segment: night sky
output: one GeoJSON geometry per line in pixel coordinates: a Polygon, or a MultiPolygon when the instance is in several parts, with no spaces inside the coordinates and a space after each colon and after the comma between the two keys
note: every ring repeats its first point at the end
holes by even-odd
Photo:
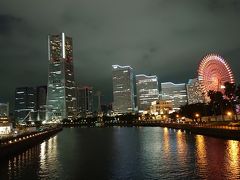
{"type": "Polygon", "coordinates": [[[136,74],[141,73],[157,75],[160,82],[171,81],[176,83],[187,82],[189,78],[196,77],[198,63],[205,54],[212,52],[218,53],[226,59],[232,68],[237,82],[239,82],[240,52],[240,0],[234,0],[40,0],[1,0],[0,5],[0,80],[1,84],[0,93],[0,101],[9,101],[13,104],[15,87],[24,86],[34,86],[47,84],[48,59],[47,54],[47,35],[64,32],[73,38],[73,43],[75,74],[76,81],[84,85],[92,85],[94,89],[102,91],[104,102],[112,102],[111,64],[132,65],[136,74]]]}

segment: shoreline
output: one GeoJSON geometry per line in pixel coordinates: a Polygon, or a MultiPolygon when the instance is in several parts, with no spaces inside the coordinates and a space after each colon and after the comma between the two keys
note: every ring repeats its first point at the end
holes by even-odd
{"type": "MultiPolygon", "coordinates": [[[[125,127],[164,127],[168,128],[184,130],[193,134],[195,134],[209,136],[223,139],[232,140],[236,140],[240,141],[240,127],[234,127],[218,125],[211,125],[207,124],[197,125],[186,124],[170,123],[155,122],[151,121],[150,122],[146,121],[138,122],[139,121],[135,121],[131,123],[127,122],[109,123],[111,122],[105,123],[99,128],[110,127],[118,126],[125,127]]],[[[69,124],[63,124],[63,127],[97,127],[93,125],[95,124],[81,123],[73,123],[69,124]]]]}
{"type": "Polygon", "coordinates": [[[58,127],[54,128],[48,129],[44,131],[38,131],[25,134],[14,137],[8,138],[9,139],[4,139],[0,141],[0,159],[5,159],[13,155],[19,154],[20,153],[27,149],[32,147],[35,145],[39,144],[45,140],[55,135],[62,130],[62,127],[58,127]]]}

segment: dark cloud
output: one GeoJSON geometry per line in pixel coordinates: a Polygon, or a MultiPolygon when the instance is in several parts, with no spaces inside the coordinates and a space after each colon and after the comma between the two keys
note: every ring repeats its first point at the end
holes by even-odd
{"type": "Polygon", "coordinates": [[[14,27],[18,25],[21,21],[21,19],[13,16],[11,15],[0,14],[0,34],[5,35],[9,34],[10,33],[14,30],[14,27]]]}
{"type": "Polygon", "coordinates": [[[160,81],[187,82],[189,78],[196,77],[198,63],[205,54],[212,52],[220,53],[228,61],[234,72],[235,77],[239,80],[240,39],[239,38],[240,26],[239,22],[240,16],[240,1],[236,0],[140,0],[56,0],[31,1],[27,0],[16,1],[10,1],[2,0],[0,4],[0,32],[1,36],[0,47],[1,73],[0,80],[5,88],[0,91],[0,95],[6,99],[13,99],[15,86],[47,84],[47,35],[65,32],[73,38],[74,48],[75,77],[78,82],[90,85],[103,92],[105,101],[111,101],[112,92],[111,75],[111,64],[131,65],[136,73],[157,74],[160,81]]]}

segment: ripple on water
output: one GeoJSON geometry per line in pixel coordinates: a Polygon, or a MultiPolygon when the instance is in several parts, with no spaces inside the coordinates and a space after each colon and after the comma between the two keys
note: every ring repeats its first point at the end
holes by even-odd
{"type": "Polygon", "coordinates": [[[31,176],[31,179],[240,179],[240,146],[239,141],[232,141],[197,135],[193,135],[182,131],[156,127],[129,128],[125,127],[123,128],[83,128],[65,129],[60,133],[39,145],[28,150],[23,153],[12,158],[5,162],[1,162],[0,179],[27,179],[31,176]]]}

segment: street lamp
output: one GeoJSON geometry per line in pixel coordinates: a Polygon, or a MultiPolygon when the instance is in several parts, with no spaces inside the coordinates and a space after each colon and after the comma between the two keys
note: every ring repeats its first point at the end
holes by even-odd
{"type": "Polygon", "coordinates": [[[196,119],[197,118],[200,116],[197,112],[195,115],[196,119]]]}
{"type": "Polygon", "coordinates": [[[228,116],[232,116],[232,112],[228,111],[227,114],[228,116]]]}

